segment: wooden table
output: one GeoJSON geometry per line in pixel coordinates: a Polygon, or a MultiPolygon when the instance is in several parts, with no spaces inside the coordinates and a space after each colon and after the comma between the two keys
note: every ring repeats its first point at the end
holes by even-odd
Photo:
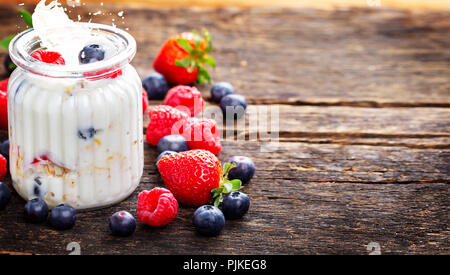
{"type": "MultiPolygon", "coordinates": [[[[176,220],[165,228],[152,228],[139,223],[134,235],[128,238],[117,238],[110,235],[107,220],[113,212],[124,209],[136,214],[137,194],[142,190],[164,185],[155,167],[156,149],[145,144],[145,167],[141,184],[131,197],[119,204],[103,210],[79,213],[75,229],[59,233],[44,225],[27,224],[22,215],[24,202],[16,193],[5,210],[0,212],[0,253],[67,254],[67,243],[79,242],[82,254],[241,254],[368,254],[367,245],[372,242],[379,243],[382,254],[449,254],[450,158],[450,11],[415,12],[385,8],[342,8],[329,10],[284,8],[200,8],[152,9],[139,7],[125,9],[125,24],[118,22],[118,27],[128,27],[138,42],[138,52],[133,63],[142,77],[152,71],[152,61],[163,41],[172,34],[205,26],[213,33],[214,53],[218,66],[213,75],[215,81],[231,81],[239,94],[245,95],[253,110],[265,107],[277,107],[279,111],[279,144],[274,152],[264,152],[264,139],[253,134],[261,130],[254,126],[236,129],[235,135],[240,141],[224,141],[224,148],[219,157],[224,162],[234,155],[247,155],[254,159],[257,169],[254,179],[244,190],[252,199],[251,210],[241,221],[228,221],[221,236],[207,239],[196,234],[191,224],[191,218],[195,209],[182,206],[176,220]]],[[[5,36],[17,30],[16,5],[0,4],[0,35],[5,36]]],[[[119,9],[105,4],[106,15],[94,17],[94,21],[111,24],[110,10],[115,15],[119,9]]],[[[89,4],[76,10],[85,18],[99,6],[89,4]]],[[[199,86],[205,98],[209,97],[209,86],[199,86]]],[[[30,11],[34,8],[26,3],[25,7],[30,11]]]]}

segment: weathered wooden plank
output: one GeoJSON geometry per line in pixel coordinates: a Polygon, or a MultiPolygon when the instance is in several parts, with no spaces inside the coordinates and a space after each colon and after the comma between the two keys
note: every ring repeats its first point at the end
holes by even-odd
{"type": "MultiPolygon", "coordinates": [[[[450,136],[450,108],[444,108],[358,108],[343,106],[338,107],[332,106],[306,106],[284,105],[249,105],[246,111],[245,125],[246,129],[236,129],[239,131],[258,131],[260,120],[266,120],[269,126],[271,121],[279,122],[278,127],[280,132],[300,132],[323,133],[333,132],[338,133],[363,133],[377,135],[403,136],[417,137],[450,136]],[[259,119],[251,122],[249,117],[255,117],[259,119]],[[271,112],[273,112],[274,118],[271,117],[271,112]]],[[[205,116],[212,114],[217,114],[220,116],[214,118],[219,122],[223,120],[219,106],[220,105],[210,102],[206,104],[204,111],[205,116]]],[[[164,103],[161,101],[151,101],[149,107],[164,103]]],[[[203,91],[204,97],[208,91],[203,91]]],[[[147,114],[144,119],[148,121],[147,114]]]]}
{"type": "Polygon", "coordinates": [[[355,145],[349,146],[338,144],[279,143],[278,146],[268,146],[262,143],[243,142],[239,146],[234,143],[226,143],[220,159],[226,160],[233,155],[248,155],[256,159],[256,165],[260,168],[257,177],[268,178],[289,179],[307,182],[344,182],[367,183],[403,183],[436,182],[450,182],[450,149],[420,149],[391,146],[387,147],[379,146],[355,145]],[[269,149],[275,149],[271,153],[269,149]]]}
{"type": "MultiPolygon", "coordinates": [[[[361,144],[376,145],[402,144],[408,146],[418,147],[422,146],[426,147],[449,148],[450,140],[450,109],[446,108],[359,108],[340,106],[340,107],[276,105],[250,105],[247,110],[247,114],[244,127],[231,127],[239,138],[245,135],[247,139],[255,138],[255,134],[260,132],[264,133],[271,129],[271,123],[278,124],[275,130],[279,131],[280,141],[297,141],[301,142],[361,144]],[[258,117],[252,121],[248,117],[258,117]],[[264,125],[258,125],[262,121],[264,125]]],[[[224,133],[229,127],[224,127],[224,133]]]]}
{"type": "MultiPolygon", "coordinates": [[[[278,120],[275,116],[274,121],[279,121],[279,132],[299,132],[326,133],[330,132],[341,133],[364,133],[376,135],[389,135],[393,137],[402,135],[417,136],[450,136],[450,109],[446,108],[366,108],[340,107],[277,105],[265,106],[267,105],[250,105],[247,110],[246,124],[248,131],[258,131],[259,125],[249,122],[249,117],[253,116],[264,119],[263,115],[268,113],[269,122],[271,121],[270,112],[278,113],[278,120]]],[[[210,108],[218,108],[217,105],[210,104],[206,107],[206,111],[210,108]]]]}
{"type": "Polygon", "coordinates": [[[389,146],[422,149],[428,148],[441,149],[449,149],[449,138],[447,137],[416,138],[394,137],[380,137],[355,134],[350,135],[346,134],[337,134],[333,133],[315,134],[304,133],[300,134],[296,134],[292,136],[289,134],[283,134],[280,138],[280,142],[299,142],[303,143],[326,144],[356,145],[383,146],[389,146]]]}
{"type": "Polygon", "coordinates": [[[257,171],[254,180],[243,190],[253,198],[251,210],[242,221],[228,221],[222,235],[211,239],[198,236],[192,228],[191,219],[194,209],[182,206],[178,218],[170,225],[162,229],[150,228],[140,223],[133,237],[121,239],[110,236],[107,221],[110,214],[123,208],[135,214],[137,194],[141,190],[163,185],[153,163],[157,154],[152,147],[146,144],[146,164],[141,184],[129,199],[113,207],[96,211],[79,213],[76,228],[65,232],[55,232],[45,225],[26,224],[21,213],[24,202],[15,194],[7,209],[0,212],[0,251],[9,251],[29,253],[48,253],[65,254],[68,242],[76,241],[81,244],[82,253],[180,254],[243,253],[260,254],[280,253],[287,254],[310,253],[367,253],[366,247],[369,242],[378,242],[381,246],[382,253],[419,253],[446,254],[450,253],[448,211],[450,152],[432,149],[416,150],[388,147],[321,145],[282,143],[278,151],[269,154],[261,152],[258,144],[248,142],[244,144],[227,143],[220,157],[223,162],[234,154],[250,155],[255,160],[257,171]]]}
{"type": "MultiPolygon", "coordinates": [[[[186,22],[182,19],[165,29],[181,25],[187,29],[206,24],[215,36],[218,65],[215,75],[216,80],[233,80],[238,92],[245,95],[256,103],[261,99],[269,99],[276,102],[289,102],[305,104],[350,104],[355,101],[359,104],[383,106],[383,104],[448,104],[449,92],[448,79],[450,75],[448,53],[449,40],[445,33],[448,28],[448,16],[444,14],[413,15],[397,11],[383,11],[377,12],[365,10],[337,11],[330,12],[320,11],[273,11],[247,10],[235,11],[223,10],[220,15],[212,13],[205,13],[193,22],[186,22]],[[210,14],[215,18],[207,19],[210,14]]],[[[146,72],[151,69],[144,60],[152,60],[151,51],[145,51],[135,63],[139,69],[146,72]]],[[[142,26],[131,26],[131,30],[139,30],[142,26]]],[[[145,38],[145,48],[150,43],[149,38],[145,38]]],[[[138,33],[138,40],[142,41],[138,33]]]]}
{"type": "MultiPolygon", "coordinates": [[[[314,8],[328,9],[352,7],[366,7],[371,6],[375,8],[383,7],[398,8],[423,11],[424,10],[437,10],[450,9],[447,0],[394,0],[374,1],[370,2],[358,0],[277,0],[247,0],[243,1],[235,0],[111,0],[107,3],[113,3],[117,5],[132,6],[157,7],[163,8],[172,7],[190,7],[194,6],[209,7],[224,7],[228,6],[249,7],[261,6],[276,7],[291,7],[314,8]]],[[[18,3],[35,3],[35,0],[0,0],[0,3],[5,2],[10,3],[14,2],[18,3]]],[[[80,3],[94,2],[103,3],[103,0],[85,0],[80,3]]]]}
{"type": "MultiPolygon", "coordinates": [[[[207,103],[205,110],[206,114],[214,113],[219,115],[215,119],[219,122],[222,138],[255,141],[262,139],[260,134],[266,134],[270,136],[273,131],[278,132],[279,141],[286,142],[329,143],[362,145],[403,146],[418,148],[450,148],[450,109],[446,108],[358,108],[343,106],[306,106],[284,105],[249,105],[245,119],[239,121],[239,126],[234,125],[228,126],[223,121],[218,105],[213,103],[207,103]],[[278,126],[272,128],[271,124],[278,126]]],[[[144,115],[144,129],[148,123],[148,116],[144,115]]],[[[152,101],[150,106],[164,103],[160,101],[152,101]]]]}
{"type": "MultiPolygon", "coordinates": [[[[369,242],[379,242],[382,253],[409,253],[446,254],[450,253],[448,212],[450,175],[449,124],[448,112],[450,93],[449,38],[447,34],[450,25],[448,11],[418,14],[386,9],[379,10],[357,9],[325,11],[304,9],[183,9],[155,10],[126,8],[123,27],[127,26],[138,41],[139,49],[134,63],[142,77],[152,71],[151,63],[161,43],[173,33],[206,26],[213,32],[219,66],[214,75],[216,80],[228,80],[253,104],[280,104],[280,142],[276,147],[250,141],[241,143],[225,141],[220,158],[224,162],[233,155],[249,155],[255,160],[257,171],[253,182],[243,190],[253,198],[250,213],[241,221],[228,222],[222,235],[212,239],[196,236],[190,222],[194,209],[182,206],[175,222],[163,229],[156,229],[140,224],[133,237],[121,239],[110,236],[107,223],[108,216],[118,210],[125,209],[136,215],[137,194],[141,190],[163,185],[154,164],[157,153],[151,145],[145,144],[145,167],[141,185],[127,200],[113,207],[97,211],[80,213],[76,228],[65,232],[55,232],[45,225],[25,224],[22,214],[24,202],[15,194],[7,209],[0,212],[0,253],[46,253],[65,254],[68,242],[80,241],[82,253],[175,254],[232,254],[367,253],[366,247],[369,242]],[[374,108],[350,108],[345,106],[370,107],[374,108]],[[428,107],[426,108],[392,108],[399,107],[428,107]],[[315,106],[291,106],[285,104],[315,106]]],[[[18,6],[1,4],[0,9],[0,36],[17,31],[18,17],[13,17],[18,6]]],[[[78,8],[84,20],[94,5],[78,8]]],[[[98,22],[111,23],[111,17],[107,15],[93,19],[98,22]]],[[[209,85],[201,87],[207,97],[209,85]]],[[[116,8],[104,7],[115,15],[116,8]]],[[[250,136],[254,128],[242,133],[250,136]]]]}
{"type": "MultiPolygon", "coordinates": [[[[119,27],[128,27],[138,42],[138,51],[134,63],[142,77],[152,71],[152,62],[163,41],[174,33],[204,27],[209,28],[215,39],[215,55],[219,66],[213,74],[216,81],[227,80],[234,84],[238,93],[246,95],[251,103],[277,103],[372,106],[449,106],[450,49],[450,39],[448,35],[450,21],[449,12],[413,13],[399,10],[381,9],[377,10],[369,9],[322,10],[302,9],[245,9],[235,8],[213,9],[179,9],[159,10],[127,8],[124,20],[115,19],[119,27]]],[[[2,4],[0,15],[0,35],[6,35],[17,30],[18,17],[11,16],[18,6],[2,4]]],[[[93,21],[111,24],[117,8],[103,7],[105,15],[95,17],[93,21]]],[[[98,7],[92,3],[81,7],[69,15],[81,14],[83,20],[89,18],[88,12],[98,7]]]]}
{"type": "MultiPolygon", "coordinates": [[[[179,216],[173,223],[164,228],[158,229],[139,224],[134,235],[128,238],[119,238],[111,236],[107,225],[107,217],[115,211],[126,209],[135,214],[135,204],[136,194],[126,201],[116,206],[103,210],[79,213],[76,228],[63,232],[56,232],[43,225],[26,224],[23,220],[21,207],[24,203],[15,199],[6,211],[0,212],[0,238],[1,250],[30,253],[68,254],[66,247],[69,242],[80,242],[82,254],[279,254],[320,253],[367,254],[366,246],[371,242],[379,242],[383,254],[394,253],[417,254],[448,254],[450,250],[448,241],[449,233],[448,206],[449,187],[445,184],[378,185],[323,183],[303,183],[292,180],[278,180],[274,182],[267,181],[255,183],[245,191],[252,196],[252,205],[249,213],[241,221],[228,221],[221,236],[213,238],[205,238],[197,235],[192,228],[191,219],[194,209],[181,207],[179,216]]],[[[159,184],[148,183],[140,187],[150,188],[159,184]]]]}

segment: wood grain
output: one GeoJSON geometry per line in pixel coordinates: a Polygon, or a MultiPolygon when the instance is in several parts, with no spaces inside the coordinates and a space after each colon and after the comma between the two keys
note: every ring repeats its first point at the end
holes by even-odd
{"type": "MultiPolygon", "coordinates": [[[[306,106],[278,105],[267,106],[263,105],[251,105],[247,110],[247,118],[246,120],[249,131],[258,131],[258,125],[249,126],[249,116],[257,115],[261,113],[268,112],[272,109],[278,109],[280,119],[279,124],[280,132],[321,132],[325,133],[329,132],[342,133],[363,133],[382,136],[384,135],[399,136],[409,136],[413,137],[424,136],[434,137],[435,136],[450,137],[450,112],[449,108],[368,108],[338,107],[332,106],[328,107],[306,106]]],[[[205,110],[215,110],[216,106],[211,104],[205,110]]]]}
{"type": "MultiPolygon", "coordinates": [[[[106,221],[113,212],[125,209],[136,215],[137,194],[142,190],[164,185],[154,164],[157,154],[156,149],[146,143],[144,174],[140,185],[130,198],[112,207],[96,211],[79,213],[76,228],[59,233],[44,225],[34,225],[24,222],[22,211],[25,202],[14,193],[12,200],[5,211],[0,211],[0,253],[67,254],[66,245],[74,241],[80,242],[82,254],[367,254],[367,243],[379,242],[382,254],[449,254],[450,128],[450,36],[450,13],[444,9],[421,13],[385,8],[344,8],[321,10],[310,8],[181,8],[159,9],[138,7],[125,9],[125,20],[118,27],[128,27],[138,43],[138,52],[133,63],[142,77],[152,72],[152,62],[162,42],[175,33],[205,26],[213,33],[218,67],[213,74],[215,81],[231,81],[239,94],[245,95],[250,105],[248,114],[261,108],[274,107],[279,108],[279,143],[274,147],[258,134],[260,128],[246,125],[232,129],[232,139],[224,140],[224,148],[219,157],[222,163],[234,155],[247,155],[254,159],[257,169],[254,179],[244,190],[252,199],[251,211],[240,221],[228,221],[223,233],[212,239],[197,236],[191,224],[193,208],[182,206],[178,218],[166,228],[158,229],[139,224],[135,234],[128,238],[116,238],[110,235],[106,221]]],[[[16,15],[17,5],[0,4],[0,35],[7,35],[24,27],[16,15]]],[[[104,4],[105,14],[92,20],[109,24],[121,7],[104,4]]],[[[87,21],[88,12],[98,8],[98,4],[86,4],[69,15],[79,14],[87,21]]],[[[210,85],[198,86],[207,100],[210,85]]],[[[24,7],[32,11],[32,4],[24,7]]],[[[162,101],[151,101],[152,106],[162,101]]],[[[209,108],[216,105],[208,101],[209,108]]],[[[0,138],[7,138],[3,131],[0,138]]]]}
{"type": "MultiPolygon", "coordinates": [[[[399,8],[417,11],[450,9],[449,1],[443,0],[382,0],[380,1],[372,0],[288,0],[215,0],[82,0],[81,3],[95,2],[97,6],[103,3],[118,5],[131,6],[155,7],[162,8],[185,7],[224,7],[228,6],[247,7],[292,7],[311,8],[330,9],[348,7],[369,7],[378,8],[382,7],[399,8]]],[[[11,3],[37,3],[39,0],[0,0],[0,2],[11,3]]]]}
{"type": "Polygon", "coordinates": [[[252,104],[264,103],[269,104],[284,103],[302,105],[339,105],[373,107],[426,106],[449,107],[450,89],[450,36],[444,35],[450,31],[449,13],[432,13],[413,15],[403,11],[358,9],[326,11],[308,10],[239,10],[228,9],[205,11],[189,10],[190,20],[181,19],[187,11],[177,9],[166,13],[130,10],[126,22],[144,50],[139,52],[134,63],[143,75],[152,71],[151,64],[161,42],[172,33],[206,27],[214,34],[215,52],[218,66],[213,75],[216,81],[234,79],[233,83],[239,93],[245,95],[252,104]],[[161,19],[170,16],[177,19],[167,21],[161,19]]]}
{"type": "MultiPolygon", "coordinates": [[[[403,146],[411,148],[427,148],[450,149],[450,108],[371,108],[361,107],[357,108],[344,106],[307,106],[285,105],[250,105],[247,110],[245,119],[239,122],[239,126],[228,126],[220,123],[223,119],[218,105],[208,101],[205,108],[205,113],[215,113],[214,117],[219,123],[222,138],[228,140],[267,141],[272,138],[282,142],[330,143],[336,144],[359,145],[403,146]],[[278,118],[268,115],[273,109],[278,113],[278,118]],[[272,135],[271,123],[276,123],[276,133],[272,135]],[[267,125],[267,129],[262,129],[260,123],[267,125]],[[251,121],[250,117],[257,118],[251,121]],[[263,138],[265,133],[268,138],[263,138]]],[[[150,107],[164,103],[161,101],[151,101],[150,107]]],[[[144,115],[144,126],[149,122],[148,116],[144,115]]]]}
{"type": "MultiPolygon", "coordinates": [[[[215,52],[218,66],[213,75],[216,81],[232,79],[237,91],[246,96],[251,104],[267,104],[282,103],[308,105],[337,105],[375,107],[416,106],[429,106],[448,107],[450,95],[450,38],[447,34],[450,30],[449,12],[437,12],[414,14],[399,10],[350,9],[326,11],[306,9],[245,9],[231,8],[201,10],[190,8],[162,10],[136,9],[130,8],[126,10],[123,25],[117,17],[115,23],[120,27],[128,27],[138,42],[138,52],[133,63],[143,77],[152,71],[152,61],[163,41],[173,33],[206,27],[214,34],[215,52]]],[[[4,6],[0,12],[0,35],[5,36],[17,30],[18,17],[11,16],[18,7],[4,6]]],[[[116,16],[113,8],[112,15],[92,16],[94,21],[110,24],[116,16]]],[[[76,12],[86,21],[89,17],[88,12],[93,10],[92,4],[77,8],[76,12]]]]}
{"type": "MultiPolygon", "coordinates": [[[[135,234],[128,238],[116,238],[110,235],[106,219],[117,210],[126,209],[135,215],[137,192],[120,204],[103,210],[79,213],[76,227],[70,231],[57,232],[44,225],[27,224],[22,217],[23,201],[15,195],[5,211],[0,212],[0,238],[1,250],[35,253],[66,254],[66,245],[74,240],[81,243],[82,254],[117,254],[121,253],[146,254],[291,254],[305,253],[320,254],[326,253],[367,254],[366,246],[371,241],[379,242],[383,253],[414,253],[448,254],[449,222],[447,213],[449,209],[448,167],[450,160],[449,152],[434,150],[412,150],[402,154],[404,148],[324,145],[303,145],[295,143],[283,143],[276,153],[269,154],[259,152],[259,144],[226,144],[224,152],[220,157],[223,162],[233,154],[251,154],[258,168],[256,176],[244,190],[253,198],[250,212],[241,221],[228,221],[222,235],[211,239],[202,237],[196,234],[191,224],[193,208],[181,207],[179,217],[167,227],[158,229],[139,224],[135,234]],[[237,233],[240,246],[236,247],[237,233]]],[[[153,163],[156,156],[155,150],[146,144],[145,172],[138,191],[163,185],[153,163]]]]}

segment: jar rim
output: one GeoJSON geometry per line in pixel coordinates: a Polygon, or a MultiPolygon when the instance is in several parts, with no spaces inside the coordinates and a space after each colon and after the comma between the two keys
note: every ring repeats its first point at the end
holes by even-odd
{"type": "Polygon", "coordinates": [[[99,72],[109,73],[122,67],[131,62],[136,52],[136,41],[129,33],[116,27],[102,24],[82,22],[77,22],[74,24],[85,26],[92,30],[105,35],[113,35],[119,42],[124,43],[123,49],[113,56],[107,59],[87,64],[71,65],[61,65],[46,63],[31,57],[31,50],[36,50],[39,48],[32,49],[33,45],[36,48],[36,44],[40,44],[40,40],[35,30],[31,28],[20,33],[14,37],[9,46],[9,53],[12,60],[17,66],[25,70],[38,74],[46,76],[64,78],[85,78],[93,73],[97,76],[102,74],[99,72]]]}

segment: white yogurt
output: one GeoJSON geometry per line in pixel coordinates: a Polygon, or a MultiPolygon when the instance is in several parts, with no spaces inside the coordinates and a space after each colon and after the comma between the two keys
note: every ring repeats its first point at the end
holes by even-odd
{"type": "Polygon", "coordinates": [[[47,33],[45,22],[34,18],[47,18],[53,10],[59,14],[54,18],[65,18],[59,9],[49,9],[40,2],[36,8],[46,12],[33,14],[33,22],[38,29],[25,32],[12,41],[10,48],[11,57],[18,67],[11,76],[8,87],[8,106],[10,149],[10,170],[14,188],[26,200],[41,196],[52,207],[62,203],[67,203],[78,209],[88,209],[106,206],[121,201],[132,193],[139,183],[143,168],[143,130],[141,81],[134,68],[129,63],[135,52],[135,40],[124,32],[108,26],[96,25],[94,29],[86,25],[67,22],[50,31],[51,35],[40,40],[40,46],[61,52],[67,65],[51,65],[33,61],[23,52],[29,50],[33,44],[33,37],[47,33]],[[85,65],[78,64],[78,55],[83,46],[90,41],[95,41],[111,51],[106,53],[105,60],[85,65]],[[72,42],[71,52],[62,49],[67,41],[64,37],[65,27],[85,36],[72,42]],[[105,69],[109,71],[118,69],[121,73],[116,77],[92,78],[96,73],[105,69]],[[59,40],[51,41],[58,36],[59,40]]]}

